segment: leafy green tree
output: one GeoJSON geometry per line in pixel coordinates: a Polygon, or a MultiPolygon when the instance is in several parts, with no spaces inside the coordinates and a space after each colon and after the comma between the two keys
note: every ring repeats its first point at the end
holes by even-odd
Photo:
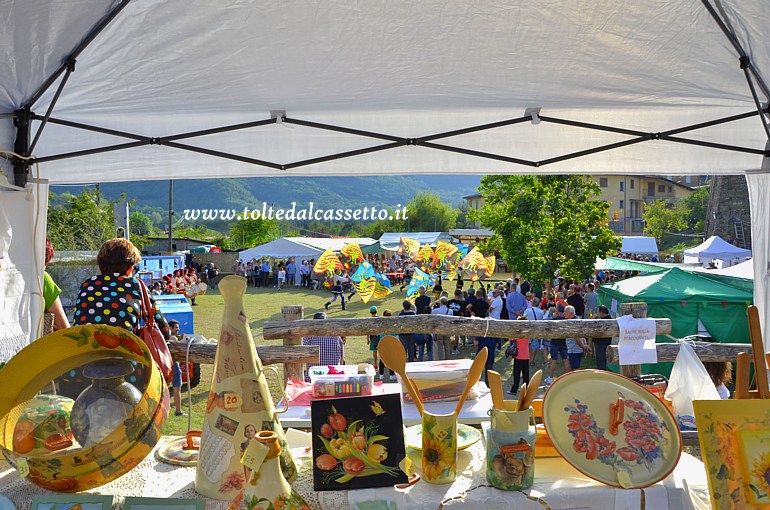
{"type": "Polygon", "coordinates": [[[707,210],[709,194],[709,189],[706,185],[695,189],[692,193],[678,201],[676,205],[682,212],[687,225],[686,229],[693,232],[700,233],[704,232],[707,210]]]}
{"type": "Polygon", "coordinates": [[[270,241],[274,239],[278,236],[278,224],[273,220],[260,219],[249,219],[231,222],[228,233],[231,247],[238,247],[242,249],[250,248],[270,241]]]}
{"type": "Polygon", "coordinates": [[[557,270],[566,278],[580,279],[591,275],[597,256],[602,257],[620,250],[621,242],[608,226],[608,204],[599,199],[600,188],[586,176],[571,175],[563,176],[484,176],[479,189],[486,203],[479,211],[468,211],[469,220],[480,220],[482,225],[495,231],[495,235],[486,243],[487,249],[496,249],[509,266],[532,281],[543,282],[552,280],[557,270]]]}
{"type": "Polygon", "coordinates": [[[431,192],[422,192],[416,194],[407,206],[407,213],[408,219],[402,222],[408,224],[408,230],[415,232],[444,232],[454,228],[459,214],[458,210],[454,209],[451,205],[443,203],[439,195],[431,192]]]}
{"type": "Polygon", "coordinates": [[[98,194],[94,191],[85,190],[79,195],[73,195],[57,198],[52,194],[47,217],[48,224],[47,235],[57,250],[76,250],[97,251],[106,240],[115,237],[114,215],[112,203],[106,200],[99,200],[98,194]]]}
{"type": "Polygon", "coordinates": [[[645,221],[645,233],[655,237],[658,242],[662,242],[665,234],[671,232],[678,232],[684,230],[687,226],[685,219],[685,214],[686,210],[680,205],[681,201],[675,205],[664,199],[659,199],[654,201],[646,206],[642,216],[645,221]]]}

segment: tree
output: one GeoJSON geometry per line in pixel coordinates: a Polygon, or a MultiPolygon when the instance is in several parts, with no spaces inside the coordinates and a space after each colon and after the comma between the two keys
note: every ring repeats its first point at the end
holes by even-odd
{"type": "Polygon", "coordinates": [[[277,223],[273,220],[260,219],[247,219],[236,221],[231,223],[229,229],[229,237],[231,247],[240,247],[243,249],[250,248],[269,241],[277,237],[278,233],[278,228],[277,223]]]}
{"type": "Polygon", "coordinates": [[[105,240],[115,237],[115,229],[113,209],[113,204],[105,200],[98,201],[97,192],[85,190],[79,195],[67,195],[63,198],[57,199],[52,193],[47,218],[48,222],[47,235],[57,250],[75,250],[98,251],[105,240]]]}
{"type": "Polygon", "coordinates": [[[494,235],[486,244],[486,249],[497,249],[513,270],[534,281],[543,282],[552,280],[557,271],[566,278],[581,279],[591,274],[597,256],[603,257],[620,249],[621,241],[608,226],[608,203],[598,199],[600,188],[587,177],[575,175],[560,176],[484,176],[479,189],[486,203],[479,211],[469,211],[469,219],[481,221],[482,225],[495,231],[494,235]]]}
{"type": "Polygon", "coordinates": [[[401,222],[407,225],[408,230],[415,232],[445,232],[455,227],[459,211],[442,202],[438,194],[430,192],[420,192],[414,196],[407,206],[407,220],[401,222]]]}
{"type": "Polygon", "coordinates": [[[679,232],[687,227],[684,208],[680,205],[681,201],[676,205],[672,205],[667,199],[659,199],[654,201],[646,206],[642,216],[645,222],[645,233],[646,233],[656,238],[658,242],[662,242],[664,234],[671,232],[679,232]]]}
{"type": "Polygon", "coordinates": [[[143,237],[147,237],[151,236],[155,233],[155,229],[149,216],[141,212],[131,212],[129,216],[129,227],[131,236],[135,234],[143,237]]]}
{"type": "Polygon", "coordinates": [[[678,201],[676,206],[681,208],[687,226],[687,230],[698,233],[703,233],[705,228],[705,222],[707,211],[709,195],[709,189],[706,185],[695,189],[691,194],[678,201]]]}

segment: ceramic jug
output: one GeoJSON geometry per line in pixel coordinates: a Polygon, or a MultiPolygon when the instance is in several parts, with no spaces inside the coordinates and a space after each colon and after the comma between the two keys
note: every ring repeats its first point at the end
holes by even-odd
{"type": "Polygon", "coordinates": [[[255,434],[255,440],[267,447],[268,452],[257,473],[245,468],[248,473],[241,508],[264,508],[309,510],[308,505],[291,487],[283,475],[280,466],[279,458],[282,450],[278,440],[277,434],[273,431],[261,431],[255,434]]]}
{"type": "Polygon", "coordinates": [[[275,432],[282,451],[278,459],[284,476],[290,483],[296,479],[297,471],[286,442],[284,433],[268,387],[263,367],[257,355],[247,318],[243,310],[243,297],[247,284],[246,279],[239,276],[227,276],[220,281],[218,286],[224,299],[223,319],[216,354],[212,381],[203,426],[195,483],[196,492],[214,499],[233,501],[247,483],[241,459],[246,448],[258,431],[271,430],[275,432]]]}
{"type": "Polygon", "coordinates": [[[533,410],[532,407],[526,410],[513,412],[491,408],[489,412],[492,421],[484,426],[487,441],[486,476],[488,482],[496,488],[504,490],[522,490],[531,487],[534,479],[534,465],[535,459],[534,444],[536,437],[536,429],[533,410]]]}

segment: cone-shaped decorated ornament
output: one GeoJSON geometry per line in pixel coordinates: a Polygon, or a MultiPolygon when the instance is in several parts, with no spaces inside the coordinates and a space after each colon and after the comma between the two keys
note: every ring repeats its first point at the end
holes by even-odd
{"type": "Polygon", "coordinates": [[[247,285],[246,279],[239,276],[226,276],[218,285],[224,300],[224,314],[216,354],[211,388],[209,394],[203,428],[195,484],[196,491],[205,496],[215,499],[232,501],[244,489],[246,481],[241,458],[257,431],[272,430],[276,432],[282,451],[279,460],[284,477],[291,483],[296,479],[296,468],[286,443],[285,436],[273,403],[261,362],[256,353],[255,346],[243,308],[243,298],[247,285]]]}

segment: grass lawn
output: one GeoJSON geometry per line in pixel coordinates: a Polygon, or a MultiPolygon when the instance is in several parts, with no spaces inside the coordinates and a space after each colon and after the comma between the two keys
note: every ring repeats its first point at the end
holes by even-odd
{"type": "MultiPolygon", "coordinates": [[[[324,310],[324,303],[328,301],[331,295],[327,290],[316,291],[298,288],[278,290],[273,288],[261,289],[250,287],[244,298],[244,309],[248,319],[256,345],[281,345],[283,340],[263,340],[262,335],[262,326],[265,321],[281,321],[281,307],[285,305],[303,305],[305,318],[311,318],[315,312],[324,310]]],[[[198,306],[193,308],[195,319],[195,332],[209,338],[218,338],[224,306],[222,297],[218,290],[211,290],[196,299],[198,306]]],[[[347,311],[342,310],[339,300],[331,305],[327,314],[331,318],[368,317],[370,305],[377,305],[380,316],[386,308],[397,314],[406,295],[396,289],[394,293],[382,300],[372,300],[365,305],[356,294],[347,305],[347,311]]],[[[192,390],[191,429],[202,429],[207,397],[212,377],[213,365],[202,365],[200,385],[192,390]]],[[[365,337],[348,337],[345,350],[345,359],[348,364],[373,361],[365,337]]],[[[164,426],[163,433],[167,435],[183,435],[188,429],[188,417],[174,417],[172,404],[171,415],[164,426]]],[[[507,381],[511,374],[512,362],[501,353],[497,355],[494,366],[501,374],[507,391],[511,383],[507,381]]],[[[266,372],[271,388],[275,388],[273,399],[278,400],[278,381],[270,381],[274,376],[271,372],[266,372]]],[[[584,368],[596,366],[591,355],[583,360],[584,368]]],[[[470,350],[461,350],[458,358],[470,355],[470,350]]],[[[187,394],[183,393],[183,409],[187,410],[187,394]]],[[[507,278],[505,274],[496,274],[494,281],[507,278]]],[[[446,287],[453,288],[450,282],[446,287]]],[[[539,361],[542,354],[537,354],[539,361]]],[[[557,374],[561,373],[560,367],[557,374]]]]}

